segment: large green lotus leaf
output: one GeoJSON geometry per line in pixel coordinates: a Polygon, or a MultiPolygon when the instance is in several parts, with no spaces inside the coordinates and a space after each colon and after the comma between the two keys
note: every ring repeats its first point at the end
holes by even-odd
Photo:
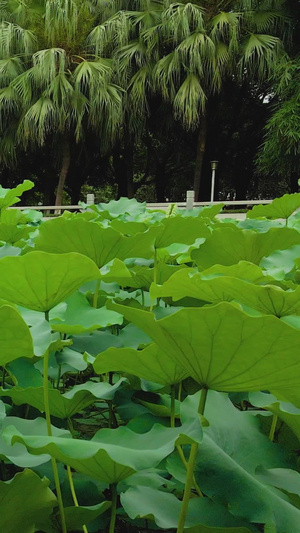
{"type": "MultiPolygon", "coordinates": [[[[34,455],[30,454],[26,448],[22,444],[18,443],[12,445],[3,439],[2,436],[3,431],[9,426],[13,425],[17,430],[28,435],[48,435],[46,421],[42,418],[38,418],[34,420],[30,420],[9,416],[1,420],[0,445],[0,456],[2,460],[8,460],[19,467],[35,467],[47,462],[51,459],[49,454],[34,455]]],[[[68,431],[51,426],[53,435],[57,437],[66,437],[70,436],[68,431]]]]}
{"type": "Polygon", "coordinates": [[[195,207],[191,210],[185,209],[180,209],[180,216],[185,217],[194,217],[212,219],[221,212],[225,204],[221,203],[212,205],[208,206],[200,207],[195,207]]]}
{"type": "Polygon", "coordinates": [[[99,278],[99,271],[93,262],[86,257],[77,253],[55,254],[51,254],[39,251],[33,251],[23,256],[13,257],[6,257],[0,260],[0,294],[6,299],[21,306],[38,311],[48,311],[72,294],[75,290],[88,281],[99,278]]]}
{"type": "MultiPolygon", "coordinates": [[[[159,527],[163,529],[176,529],[180,513],[181,503],[175,495],[148,487],[140,486],[129,488],[127,491],[121,494],[121,502],[124,509],[130,518],[134,519],[141,518],[154,520],[159,527]]],[[[232,531],[231,527],[244,525],[244,521],[234,517],[223,507],[207,498],[194,498],[190,500],[185,525],[185,529],[199,525],[204,526],[204,531],[208,533],[210,531],[214,532],[214,527],[221,527],[224,533],[232,531]]],[[[249,529],[242,528],[241,531],[246,533],[249,529]]]]}
{"type": "Polygon", "coordinates": [[[35,455],[48,453],[59,461],[70,466],[79,472],[109,484],[118,482],[128,477],[136,471],[155,467],[172,452],[176,444],[186,444],[201,440],[202,433],[199,421],[195,420],[193,424],[184,425],[179,428],[167,428],[157,424],[148,432],[143,434],[138,434],[125,427],[120,427],[114,430],[102,429],[89,441],[52,437],[46,437],[38,435],[28,436],[12,426],[8,427],[2,434],[9,443],[18,442],[24,444],[30,452],[35,455]]]}
{"type": "MultiPolygon", "coordinates": [[[[273,443],[259,431],[259,421],[249,413],[238,411],[226,396],[209,390],[205,413],[205,417],[209,420],[210,426],[204,429],[204,438],[200,447],[196,462],[195,475],[198,484],[206,495],[229,509],[232,514],[256,524],[275,523],[278,533],[294,532],[298,533],[300,529],[300,510],[292,505],[286,494],[268,485],[257,472],[257,467],[261,465],[267,468],[291,468],[283,449],[273,443]]],[[[169,463],[174,459],[170,458],[169,463]]]]}
{"type": "Polygon", "coordinates": [[[166,218],[159,224],[160,231],[157,236],[155,244],[155,248],[165,248],[175,243],[189,244],[193,244],[197,238],[210,238],[211,232],[205,223],[200,219],[191,217],[187,218],[183,218],[178,216],[179,217],[172,217],[166,218]]]}
{"type": "Polygon", "coordinates": [[[6,243],[2,246],[0,246],[0,259],[4,258],[2,257],[13,256],[17,256],[21,254],[22,249],[18,247],[9,245],[9,244],[6,243]]]}
{"type": "Polygon", "coordinates": [[[16,532],[31,533],[40,530],[50,533],[55,531],[51,526],[50,518],[54,508],[57,504],[56,497],[49,488],[49,482],[46,478],[40,479],[38,475],[27,469],[22,472],[17,474],[10,481],[4,482],[0,481],[0,505],[1,509],[0,520],[0,530],[6,533],[18,533],[16,532]]]}
{"type": "Polygon", "coordinates": [[[112,220],[111,224],[110,226],[114,229],[123,234],[123,235],[130,236],[134,235],[138,233],[144,232],[148,229],[148,225],[142,222],[127,221],[116,218],[116,219],[112,220]]]}
{"type": "MultiPolygon", "coordinates": [[[[189,527],[186,529],[184,529],[184,533],[249,533],[249,531],[259,531],[256,528],[255,530],[251,528],[251,530],[247,527],[230,527],[226,528],[222,527],[214,527],[200,526],[197,526],[193,527],[189,527]]],[[[275,533],[277,532],[273,529],[272,531],[265,528],[265,533],[275,533]]]]}
{"type": "Polygon", "coordinates": [[[118,347],[134,348],[137,349],[142,345],[146,345],[151,343],[150,337],[144,333],[141,329],[137,328],[134,324],[130,323],[128,325],[121,329],[118,336],[118,340],[122,343],[118,347]]]}
{"type": "Polygon", "coordinates": [[[104,307],[98,309],[91,307],[83,293],[76,292],[67,299],[65,303],[60,304],[56,308],[52,309],[49,315],[51,327],[53,331],[57,331],[68,334],[79,334],[101,328],[104,328],[116,324],[122,324],[123,318],[121,315],[104,307]]]}
{"type": "Polygon", "coordinates": [[[124,263],[124,262],[119,259],[114,259],[108,264],[104,266],[100,269],[101,280],[107,283],[114,282],[119,279],[121,285],[126,286],[127,282],[131,279],[131,273],[124,263]]]}
{"type": "Polygon", "coordinates": [[[295,267],[295,263],[296,259],[300,257],[300,245],[295,245],[287,249],[277,250],[272,253],[268,256],[263,258],[260,263],[260,267],[264,269],[267,273],[277,279],[284,279],[285,275],[292,271],[295,267]]]}
{"type": "MultiPolygon", "coordinates": [[[[239,263],[232,265],[228,266],[217,264],[201,272],[203,279],[210,279],[217,276],[228,276],[237,278],[253,283],[260,285],[264,285],[269,283],[274,284],[281,286],[281,282],[276,281],[273,277],[268,275],[258,266],[250,262],[246,261],[240,261],[239,263]]],[[[192,274],[197,273],[197,269],[188,269],[192,274]]]]}
{"type": "Polygon", "coordinates": [[[111,501],[105,501],[98,504],[91,506],[86,506],[68,507],[64,508],[65,518],[68,531],[82,531],[82,526],[94,520],[99,516],[108,510],[111,506],[111,501]]]}
{"type": "Polygon", "coordinates": [[[271,285],[258,285],[233,277],[225,275],[207,278],[206,271],[191,275],[188,270],[182,270],[177,272],[164,283],[161,287],[153,284],[151,287],[150,295],[153,299],[160,297],[172,297],[175,301],[185,297],[190,297],[198,299],[205,302],[216,303],[223,301],[236,301],[265,314],[270,314],[279,317],[289,315],[299,314],[300,310],[300,286],[297,287],[295,291],[285,291],[279,287],[271,285]]]}
{"type": "Polygon", "coordinates": [[[2,241],[14,245],[18,243],[23,239],[27,239],[30,233],[32,233],[36,228],[28,226],[18,226],[11,224],[0,223],[0,241],[2,241]]]}
{"type": "MultiPolygon", "coordinates": [[[[92,382],[87,382],[80,385],[76,385],[69,391],[62,395],[57,389],[49,388],[48,392],[49,396],[50,411],[51,415],[63,419],[71,418],[75,414],[82,410],[99,398],[109,400],[113,399],[115,393],[120,387],[125,379],[121,379],[113,386],[105,382],[96,383],[92,382]]],[[[26,388],[16,387],[6,390],[0,388],[0,397],[10,397],[16,405],[29,404],[44,413],[44,391],[43,387],[30,387],[26,388]]]]}
{"type": "Polygon", "coordinates": [[[150,312],[110,303],[111,308],[121,313],[149,335],[165,355],[183,367],[194,380],[206,388],[222,391],[247,391],[264,390],[299,387],[300,373],[299,346],[300,332],[276,318],[272,316],[251,317],[228,302],[209,307],[181,309],[173,314],[156,321],[154,315],[150,312]]]}
{"type": "Polygon", "coordinates": [[[35,387],[42,386],[43,382],[42,374],[34,367],[35,360],[27,359],[21,357],[16,360],[11,362],[7,366],[6,364],[6,369],[9,373],[13,381],[13,384],[23,388],[30,387],[35,387]]]}
{"type": "Polygon", "coordinates": [[[36,249],[54,253],[77,252],[86,256],[93,260],[99,268],[105,265],[116,258],[123,260],[130,257],[152,257],[154,253],[154,244],[158,228],[152,228],[143,233],[139,233],[130,237],[126,237],[112,228],[103,228],[98,222],[88,222],[82,219],[77,218],[67,219],[61,217],[44,222],[39,229],[39,234],[34,241],[36,249]],[[60,236],[59,240],[56,235],[60,236]]]}
{"type": "Polygon", "coordinates": [[[283,490],[289,493],[294,494],[300,495],[300,474],[294,470],[288,469],[277,468],[271,469],[267,469],[260,465],[256,470],[256,475],[265,483],[272,486],[283,490]]]}
{"type": "Polygon", "coordinates": [[[112,219],[119,217],[119,215],[130,214],[128,215],[135,216],[145,212],[146,208],[146,202],[139,202],[135,199],[130,199],[126,197],[121,197],[118,201],[112,200],[107,203],[100,203],[94,206],[95,210],[100,213],[103,211],[108,212],[112,219]]]}
{"type": "MultiPolygon", "coordinates": [[[[136,265],[130,268],[131,275],[131,279],[126,281],[126,286],[134,288],[141,288],[144,290],[148,291],[152,282],[154,278],[154,269],[147,266],[141,265],[136,265]]],[[[163,284],[173,273],[179,270],[186,268],[185,265],[171,265],[163,263],[158,263],[156,267],[156,271],[157,283],[163,284]]],[[[121,281],[117,276],[115,281],[119,282],[121,281]]]]}
{"type": "Polygon", "coordinates": [[[247,218],[256,218],[263,217],[273,219],[281,218],[286,219],[294,213],[296,209],[300,208],[300,193],[296,193],[292,194],[286,194],[279,198],[274,199],[271,204],[265,205],[260,205],[254,206],[251,210],[247,212],[247,218]]]}
{"type": "Polygon", "coordinates": [[[24,180],[22,184],[20,184],[16,187],[11,189],[6,189],[0,186],[0,210],[4,209],[20,201],[19,195],[20,197],[24,192],[29,190],[34,187],[34,183],[29,180],[24,180]]]}
{"type": "MultiPolygon", "coordinates": [[[[251,229],[261,233],[267,232],[270,228],[275,227],[284,227],[285,224],[283,220],[279,220],[257,219],[251,219],[247,218],[238,222],[238,228],[243,229],[251,229]]],[[[291,227],[290,223],[288,227],[291,227]]]]}
{"type": "Polygon", "coordinates": [[[259,233],[249,230],[239,230],[225,227],[214,230],[211,235],[199,249],[191,251],[191,256],[198,266],[205,269],[215,264],[232,265],[237,263],[242,260],[248,261],[253,263],[259,265],[263,257],[269,255],[276,250],[283,250],[300,243],[300,233],[293,229],[287,228],[272,228],[265,233],[259,233]]]}
{"type": "Polygon", "coordinates": [[[0,365],[4,365],[20,357],[32,358],[34,354],[33,349],[33,343],[29,328],[28,327],[16,309],[9,305],[2,305],[0,308],[0,365]]]}
{"type": "MultiPolygon", "coordinates": [[[[283,401],[279,401],[275,394],[270,394],[259,392],[249,393],[249,400],[254,406],[263,408],[271,412],[286,423],[296,435],[300,441],[300,409],[291,403],[283,401]]],[[[284,398],[284,392],[280,395],[284,398]]],[[[300,403],[298,398],[298,405],[300,403]]]]}
{"type": "MultiPolygon", "coordinates": [[[[291,467],[289,455],[280,447],[272,442],[260,430],[260,423],[251,413],[237,410],[226,395],[209,390],[205,408],[205,416],[209,422],[209,426],[203,429],[204,437],[199,448],[195,471],[196,481],[206,495],[225,507],[236,516],[257,524],[276,523],[278,533],[289,531],[300,531],[299,515],[300,511],[293,506],[285,494],[270,487],[257,474],[258,466],[262,465],[266,468],[282,468],[289,472],[291,467]]],[[[172,454],[167,461],[168,470],[176,479],[184,479],[186,473],[178,456],[172,454]]],[[[196,412],[200,394],[198,393],[183,403],[190,411],[193,404],[194,413],[196,412]]]]}
{"type": "Polygon", "coordinates": [[[156,344],[152,344],[142,350],[138,351],[132,348],[116,348],[112,347],[98,355],[93,363],[94,369],[99,375],[111,371],[120,371],[129,373],[150,381],[164,385],[168,385],[180,382],[188,376],[187,372],[181,364],[176,364],[176,361],[165,355],[164,351],[160,351],[156,344]]]}
{"type": "Polygon", "coordinates": [[[35,229],[36,225],[40,223],[43,217],[43,213],[34,209],[26,209],[22,210],[16,209],[7,209],[1,211],[0,215],[0,219],[1,223],[17,225],[24,225],[29,223],[32,228],[32,232],[35,229]]]}

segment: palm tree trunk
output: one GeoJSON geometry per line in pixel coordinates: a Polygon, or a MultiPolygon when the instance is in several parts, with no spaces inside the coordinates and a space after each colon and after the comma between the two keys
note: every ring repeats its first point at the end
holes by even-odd
{"type": "Polygon", "coordinates": [[[69,137],[65,136],[63,139],[62,148],[62,163],[59,176],[59,180],[57,190],[55,204],[57,206],[62,205],[62,198],[66,179],[70,166],[71,159],[70,146],[70,142],[69,137]]]}
{"type": "Polygon", "coordinates": [[[199,201],[199,197],[201,181],[202,176],[203,164],[204,157],[206,144],[207,130],[207,119],[205,115],[203,115],[200,125],[197,142],[197,151],[194,172],[194,183],[195,201],[199,201]]]}

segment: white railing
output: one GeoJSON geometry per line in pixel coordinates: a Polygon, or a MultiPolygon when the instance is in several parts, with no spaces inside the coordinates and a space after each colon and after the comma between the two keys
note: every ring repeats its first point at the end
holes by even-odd
{"type": "MultiPolygon", "coordinates": [[[[153,210],[168,210],[173,203],[179,208],[191,209],[194,207],[202,207],[216,205],[222,203],[226,206],[250,206],[262,204],[268,204],[272,202],[272,200],[227,200],[211,202],[208,201],[204,202],[194,202],[194,191],[187,191],[185,202],[168,202],[146,203],[146,208],[153,210]]],[[[46,212],[46,214],[50,214],[52,212],[57,215],[61,214],[62,211],[82,211],[83,209],[81,205],[49,206],[40,205],[36,206],[15,206],[12,208],[21,210],[32,209],[46,212]]],[[[90,194],[87,197],[87,204],[94,204],[94,195],[90,194]]]]}

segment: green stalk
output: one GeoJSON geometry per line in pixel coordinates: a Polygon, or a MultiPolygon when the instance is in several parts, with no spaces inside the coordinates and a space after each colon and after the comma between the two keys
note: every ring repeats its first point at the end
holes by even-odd
{"type": "MultiPolygon", "coordinates": [[[[186,519],[192,486],[193,486],[194,470],[199,446],[197,442],[191,445],[191,449],[188,463],[187,468],[187,474],[183,498],[178,522],[177,531],[176,533],[183,533],[186,519]]],[[[205,405],[207,397],[207,389],[203,388],[201,391],[200,401],[199,402],[198,413],[203,416],[204,413],[205,405]]]]}
{"type": "Polygon", "coordinates": [[[5,366],[3,366],[2,369],[2,386],[3,390],[5,388],[5,384],[6,370],[5,366]]]}
{"type": "MultiPolygon", "coordinates": [[[[176,445],[176,448],[180,458],[183,464],[187,471],[188,466],[188,462],[187,462],[182,449],[180,445],[176,445]]],[[[203,494],[196,481],[194,474],[193,475],[193,486],[199,497],[203,497],[203,494]]]]}
{"type": "Polygon", "coordinates": [[[182,381],[180,381],[178,389],[178,398],[177,398],[179,402],[181,401],[182,389],[182,381]]]}
{"type": "Polygon", "coordinates": [[[101,279],[98,279],[96,283],[95,294],[94,292],[93,301],[93,307],[97,309],[98,297],[100,287],[101,279]]]}
{"type": "MultiPolygon", "coordinates": [[[[153,276],[153,283],[157,284],[157,251],[155,247],[154,252],[154,259],[153,276]]],[[[152,300],[150,308],[150,312],[152,312],[153,311],[154,303],[152,300]]]]}
{"type": "Polygon", "coordinates": [[[116,516],[117,504],[117,493],[116,484],[111,484],[110,486],[112,501],[111,513],[111,517],[109,529],[109,533],[114,533],[115,529],[116,516]]]}
{"type": "MultiPolygon", "coordinates": [[[[50,411],[48,383],[49,352],[47,351],[44,356],[43,365],[43,387],[44,405],[46,421],[47,429],[48,436],[52,436],[51,421],[50,411]]],[[[60,516],[62,529],[62,533],[67,533],[67,529],[66,524],[63,504],[60,483],[57,465],[55,458],[51,457],[51,461],[55,484],[60,516]]],[[[49,322],[49,311],[45,311],[45,319],[49,322]]]]}
{"type": "MultiPolygon", "coordinates": [[[[69,465],[67,465],[67,475],[71,492],[74,504],[77,507],[79,507],[79,504],[77,498],[73,481],[71,469],[69,465]]],[[[86,526],[84,525],[82,525],[82,529],[84,533],[88,533],[88,530],[86,526]]]]}
{"type": "Polygon", "coordinates": [[[272,422],[269,435],[269,440],[273,442],[275,434],[276,427],[278,419],[278,416],[274,414],[272,418],[272,422]]]}
{"type": "Polygon", "coordinates": [[[171,427],[175,427],[175,386],[173,383],[171,386],[171,408],[170,425],[171,427]]]}

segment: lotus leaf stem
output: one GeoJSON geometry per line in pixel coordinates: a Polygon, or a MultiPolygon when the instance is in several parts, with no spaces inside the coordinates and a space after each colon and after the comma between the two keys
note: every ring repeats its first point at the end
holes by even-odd
{"type": "Polygon", "coordinates": [[[278,417],[275,413],[272,418],[271,429],[270,427],[269,437],[270,441],[272,441],[273,442],[275,434],[276,427],[278,419],[278,417]]]}
{"type": "Polygon", "coordinates": [[[171,386],[171,408],[170,425],[171,427],[175,427],[175,386],[173,383],[171,386]]]}
{"type": "MultiPolygon", "coordinates": [[[[71,469],[69,465],[67,465],[67,475],[71,492],[74,504],[77,507],[79,507],[79,505],[77,497],[75,490],[71,469]]],[[[84,525],[82,525],[82,529],[84,533],[88,533],[88,530],[86,526],[84,525]]]]}
{"type": "MultiPolygon", "coordinates": [[[[183,533],[187,514],[190,497],[191,490],[193,485],[194,471],[198,450],[199,446],[198,443],[194,443],[191,445],[191,449],[187,469],[187,474],[183,498],[178,522],[177,531],[176,533],[183,533]]],[[[202,388],[201,393],[198,410],[198,413],[203,416],[208,392],[206,388],[202,388]]]]}
{"type": "Polygon", "coordinates": [[[112,502],[111,513],[111,517],[109,529],[109,533],[114,533],[115,529],[116,516],[117,506],[117,494],[116,483],[115,485],[114,483],[110,485],[111,494],[112,502]]]}
{"type": "Polygon", "coordinates": [[[98,301],[98,297],[100,286],[101,281],[99,278],[96,283],[95,292],[93,298],[93,307],[96,308],[97,308],[98,301]]]}
{"type": "MultiPolygon", "coordinates": [[[[47,350],[44,356],[43,365],[43,383],[44,405],[46,421],[47,429],[48,436],[52,436],[51,422],[50,409],[49,399],[48,378],[49,355],[49,351],[47,350]]],[[[62,533],[67,533],[67,529],[66,524],[63,504],[60,483],[57,465],[55,457],[51,457],[51,461],[54,478],[57,497],[61,522],[62,529],[62,533]]],[[[49,311],[45,311],[45,319],[49,322],[49,311]]]]}

